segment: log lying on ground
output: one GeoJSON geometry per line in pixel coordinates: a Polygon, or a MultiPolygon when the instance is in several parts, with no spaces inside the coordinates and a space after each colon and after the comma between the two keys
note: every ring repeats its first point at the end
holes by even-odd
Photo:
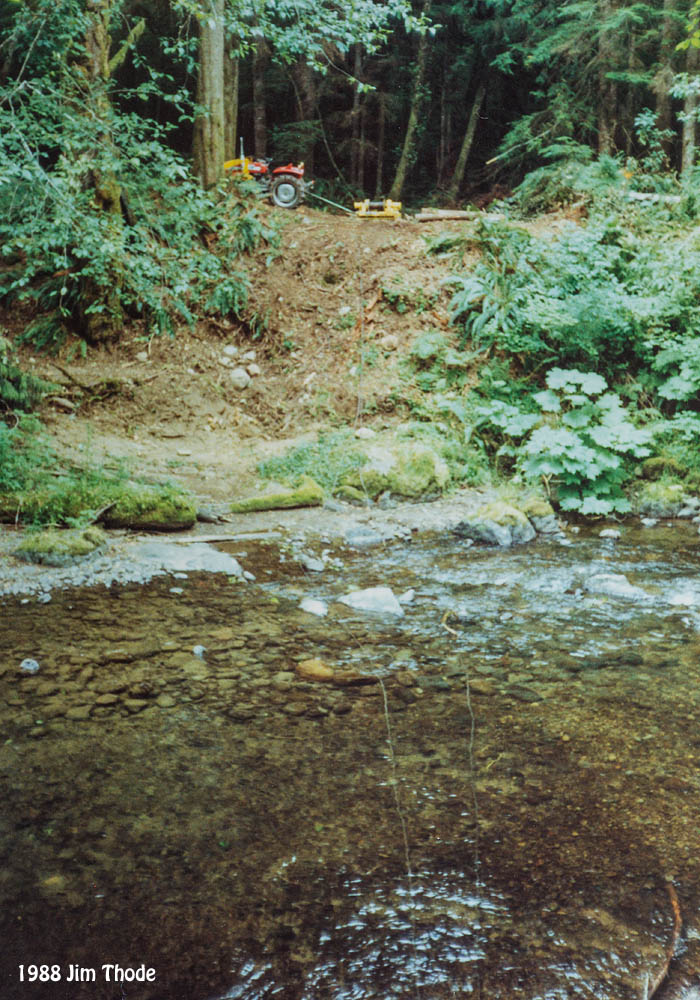
{"type": "Polygon", "coordinates": [[[487,218],[501,221],[506,217],[501,213],[484,213],[478,210],[459,210],[426,208],[413,217],[415,221],[422,222],[460,220],[466,221],[481,218],[487,218]]]}

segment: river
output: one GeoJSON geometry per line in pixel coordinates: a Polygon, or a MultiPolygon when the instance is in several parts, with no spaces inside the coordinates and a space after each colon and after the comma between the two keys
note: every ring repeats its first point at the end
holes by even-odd
{"type": "Polygon", "coordinates": [[[590,532],[510,550],[468,548],[452,534],[426,534],[369,548],[327,545],[323,573],[308,572],[294,547],[260,539],[220,545],[257,578],[248,584],[224,573],[181,572],[148,582],[56,591],[48,603],[14,595],[0,604],[0,773],[4,805],[0,822],[3,1000],[233,1000],[434,1000],[457,997],[509,1000],[690,998],[700,970],[700,582],[697,526],[677,523],[649,528],[624,525],[619,541],[590,532]],[[404,596],[402,616],[355,611],[337,600],[350,591],[379,585],[404,596]],[[304,680],[295,668],[316,659],[335,672],[328,682],[304,680]],[[304,596],[327,604],[323,618],[300,609],[304,596]],[[39,662],[37,674],[19,670],[26,657],[39,662]]]}

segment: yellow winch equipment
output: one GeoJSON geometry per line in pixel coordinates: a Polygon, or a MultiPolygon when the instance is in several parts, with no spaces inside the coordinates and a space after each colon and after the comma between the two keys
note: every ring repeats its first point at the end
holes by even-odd
{"type": "Polygon", "coordinates": [[[358,218],[376,218],[397,219],[401,218],[402,203],[393,201],[389,199],[384,199],[380,201],[373,201],[368,199],[358,202],[354,202],[354,208],[358,218]]]}

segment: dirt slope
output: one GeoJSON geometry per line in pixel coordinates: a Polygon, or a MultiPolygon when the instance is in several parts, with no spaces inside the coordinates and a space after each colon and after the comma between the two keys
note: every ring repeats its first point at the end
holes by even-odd
{"type": "Polygon", "coordinates": [[[91,351],[86,359],[25,354],[24,361],[34,371],[63,385],[43,413],[62,453],[101,460],[107,454],[133,462],[137,470],[178,479],[203,498],[227,499],[253,486],[255,462],[325,428],[359,421],[381,426],[399,419],[403,390],[400,371],[413,339],[422,328],[447,326],[449,293],[442,283],[450,269],[445,260],[426,253],[426,239],[446,229],[461,229],[462,223],[393,222],[333,216],[304,207],[295,213],[272,210],[283,225],[280,247],[263,249],[250,266],[253,284],[247,323],[207,322],[192,330],[182,329],[175,338],[155,337],[146,342],[140,332],[127,331],[118,348],[91,351]],[[260,371],[245,390],[233,388],[230,372],[250,350],[260,371]],[[227,357],[224,348],[238,347],[239,357],[227,357]],[[101,394],[109,380],[114,382],[112,394],[101,394]]]}

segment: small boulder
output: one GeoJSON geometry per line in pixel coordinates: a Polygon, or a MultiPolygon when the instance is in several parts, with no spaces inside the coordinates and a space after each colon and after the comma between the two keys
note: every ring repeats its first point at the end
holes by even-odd
{"type": "Polygon", "coordinates": [[[107,544],[107,535],[94,525],[82,530],[69,530],[49,529],[27,535],[15,551],[14,556],[24,561],[59,567],[78,562],[92,555],[107,544]]]}
{"type": "Polygon", "coordinates": [[[339,602],[357,610],[393,615],[399,617],[403,616],[404,610],[389,586],[378,586],[347,594],[339,598],[339,602]]]}
{"type": "Polygon", "coordinates": [[[329,683],[333,681],[334,677],[334,670],[319,658],[311,658],[297,663],[296,670],[296,674],[300,679],[325,683],[329,683]]]}
{"type": "Polygon", "coordinates": [[[652,517],[671,518],[676,516],[685,505],[685,487],[680,483],[671,483],[659,481],[650,481],[643,484],[636,501],[636,508],[638,513],[652,517]]]}
{"type": "Polygon", "coordinates": [[[584,582],[584,590],[595,595],[600,595],[627,600],[648,600],[651,595],[641,588],[631,584],[624,574],[600,573],[591,576],[584,582]]]}
{"type": "Polygon", "coordinates": [[[506,547],[531,541],[536,535],[535,529],[522,511],[502,501],[498,501],[480,508],[474,517],[457,525],[454,530],[459,535],[485,544],[506,547]]]}

